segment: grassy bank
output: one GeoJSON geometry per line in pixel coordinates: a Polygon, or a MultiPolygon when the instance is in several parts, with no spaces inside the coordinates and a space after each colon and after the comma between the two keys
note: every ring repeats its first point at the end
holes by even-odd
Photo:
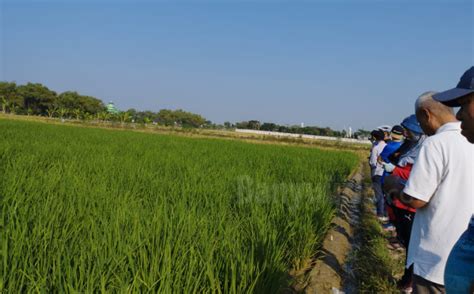
{"type": "Polygon", "coordinates": [[[395,282],[394,276],[403,267],[400,263],[391,253],[388,249],[386,235],[373,212],[374,207],[371,200],[373,196],[371,190],[370,171],[366,165],[364,171],[364,186],[363,199],[361,202],[361,220],[357,234],[359,246],[355,251],[353,265],[357,283],[358,291],[365,293],[398,293],[395,282]]]}

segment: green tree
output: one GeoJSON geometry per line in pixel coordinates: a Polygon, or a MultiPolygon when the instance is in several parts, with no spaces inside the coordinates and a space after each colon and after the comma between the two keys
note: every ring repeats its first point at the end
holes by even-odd
{"type": "Polygon", "coordinates": [[[273,131],[277,130],[277,125],[273,123],[268,123],[267,122],[263,123],[260,127],[260,130],[269,131],[273,131]]]}
{"type": "Polygon", "coordinates": [[[48,117],[51,118],[56,114],[57,110],[55,107],[54,107],[47,109],[47,111],[46,112],[48,117]]]}
{"type": "Polygon", "coordinates": [[[63,107],[69,109],[80,109],[83,113],[87,112],[93,114],[100,112],[105,110],[105,106],[102,101],[94,97],[81,95],[76,92],[71,91],[67,91],[60,94],[56,101],[56,107],[63,107]]]}
{"type": "Polygon", "coordinates": [[[5,114],[9,103],[8,102],[4,96],[0,96],[0,101],[2,108],[2,113],[5,114]]]}
{"type": "Polygon", "coordinates": [[[104,110],[105,111],[102,111],[98,113],[97,113],[99,120],[102,120],[104,122],[109,121],[111,116],[108,112],[104,110]]]}
{"type": "Polygon", "coordinates": [[[10,108],[10,106],[14,106],[19,107],[21,111],[23,108],[23,101],[22,97],[18,94],[16,83],[12,82],[0,82],[0,97],[3,97],[0,100],[2,104],[2,113],[6,113],[8,108],[10,108]]]}
{"type": "Polygon", "coordinates": [[[68,109],[64,108],[65,107],[60,107],[57,111],[58,114],[61,119],[65,118],[65,117],[68,113],[69,112],[68,109]]]}
{"type": "Polygon", "coordinates": [[[46,87],[41,84],[37,83],[27,83],[26,85],[22,85],[17,87],[17,92],[19,96],[23,99],[23,109],[31,108],[34,114],[45,115],[48,109],[54,107],[57,97],[56,92],[50,90],[46,87]]]}
{"type": "Polygon", "coordinates": [[[80,120],[82,115],[82,110],[80,108],[76,108],[72,110],[72,113],[76,119],[76,120],[80,120]]]}
{"type": "Polygon", "coordinates": [[[126,122],[130,121],[131,115],[126,111],[124,112],[120,112],[118,115],[119,120],[123,126],[126,122]]]}
{"type": "Polygon", "coordinates": [[[144,121],[145,126],[151,122],[152,120],[148,117],[144,117],[143,121],[144,121]]]}
{"type": "Polygon", "coordinates": [[[176,125],[186,127],[199,127],[206,124],[206,119],[200,115],[185,111],[180,109],[174,110],[163,109],[158,112],[155,120],[159,123],[164,125],[171,126],[176,125]]]}

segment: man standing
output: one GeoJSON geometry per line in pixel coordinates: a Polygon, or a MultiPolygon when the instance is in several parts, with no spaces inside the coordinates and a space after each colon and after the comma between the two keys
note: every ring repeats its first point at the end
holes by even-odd
{"type": "Polygon", "coordinates": [[[383,131],[379,130],[375,130],[371,133],[375,141],[370,154],[369,160],[369,164],[371,168],[372,185],[375,194],[376,208],[377,217],[382,221],[386,221],[387,219],[384,208],[384,198],[382,188],[382,176],[384,172],[383,165],[379,163],[377,159],[385,148],[386,144],[384,140],[385,136],[383,131]]]}
{"type": "MultiPolygon", "coordinates": [[[[473,214],[468,228],[463,234],[454,247],[449,256],[446,267],[444,277],[446,290],[450,293],[474,293],[474,214],[473,214]]],[[[461,121],[462,134],[467,138],[469,142],[474,144],[474,67],[472,67],[464,73],[456,87],[433,96],[434,99],[447,105],[460,108],[456,115],[457,119],[461,121]]],[[[474,191],[472,191],[472,200],[474,203],[474,191]]],[[[470,161],[474,160],[471,153],[470,161]]]]}
{"type": "Polygon", "coordinates": [[[413,224],[407,259],[407,267],[414,265],[413,287],[414,293],[445,293],[444,284],[444,272],[448,256],[454,245],[466,228],[474,210],[472,196],[474,189],[474,147],[461,134],[460,124],[456,119],[451,108],[433,99],[433,92],[427,92],[418,98],[415,105],[417,119],[424,132],[429,136],[422,145],[406,186],[402,193],[398,196],[403,203],[417,209],[413,224]]]}

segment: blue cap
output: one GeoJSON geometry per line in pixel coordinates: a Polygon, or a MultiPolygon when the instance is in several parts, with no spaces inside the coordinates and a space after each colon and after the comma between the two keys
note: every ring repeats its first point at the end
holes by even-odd
{"type": "Polygon", "coordinates": [[[446,91],[433,95],[434,99],[446,105],[451,107],[460,106],[457,99],[469,94],[474,93],[474,65],[464,73],[460,79],[460,80],[456,87],[446,91]]]}
{"type": "Polygon", "coordinates": [[[404,119],[401,124],[404,128],[409,130],[413,132],[418,134],[422,134],[424,133],[417,119],[415,114],[412,114],[404,119]]]}

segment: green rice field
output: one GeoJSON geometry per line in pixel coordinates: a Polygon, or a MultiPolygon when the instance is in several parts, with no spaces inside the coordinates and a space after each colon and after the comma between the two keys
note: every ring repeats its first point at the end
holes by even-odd
{"type": "Polygon", "coordinates": [[[351,152],[321,150],[304,147],[246,143],[238,140],[202,139],[50,124],[0,119],[0,250],[1,254],[0,293],[36,292],[45,293],[118,293],[150,292],[155,293],[273,293],[288,285],[288,272],[318,251],[335,211],[330,197],[335,189],[355,168],[359,158],[351,152]]]}

